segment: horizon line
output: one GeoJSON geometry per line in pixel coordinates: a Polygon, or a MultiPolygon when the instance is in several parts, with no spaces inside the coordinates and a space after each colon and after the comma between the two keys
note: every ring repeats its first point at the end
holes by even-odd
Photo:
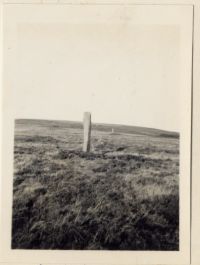
{"type": "MultiPolygon", "coordinates": [[[[156,130],[164,131],[170,133],[175,133],[180,134],[180,132],[178,131],[168,130],[159,128],[151,127],[142,126],[138,125],[134,125],[119,123],[111,123],[95,122],[90,122],[93,124],[105,125],[122,126],[133,127],[137,127],[149,129],[156,130]]],[[[81,123],[84,121],[76,120],[72,120],[56,119],[40,118],[16,118],[13,120],[40,120],[49,121],[68,122],[81,123]]]]}

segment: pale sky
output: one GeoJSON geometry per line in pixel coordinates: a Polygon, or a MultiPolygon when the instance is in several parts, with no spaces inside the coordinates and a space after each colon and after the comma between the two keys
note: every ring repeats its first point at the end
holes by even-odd
{"type": "MultiPolygon", "coordinates": [[[[135,24],[129,23],[130,16],[124,13],[127,9],[119,13],[113,12],[112,16],[118,19],[105,23],[97,13],[92,13],[93,24],[89,22],[90,17],[86,18],[84,23],[84,15],[81,23],[78,23],[76,12],[71,17],[69,22],[63,10],[62,20],[59,20],[60,8],[56,14],[55,7],[50,14],[37,7],[41,13],[28,13],[24,12],[18,14],[19,20],[23,17],[23,21],[17,24],[15,32],[11,25],[7,27],[9,34],[7,44],[8,52],[8,86],[13,97],[12,104],[16,118],[26,118],[49,119],[82,121],[84,111],[92,111],[92,122],[124,124],[156,128],[175,131],[179,131],[180,119],[180,61],[180,26],[175,24],[135,24]],[[35,19],[27,23],[29,16],[35,19]],[[53,21],[52,17],[57,17],[53,21]],[[76,21],[72,19],[76,16],[76,21]]],[[[135,12],[135,20],[139,20],[142,13],[138,13],[138,18],[135,12]]],[[[159,9],[157,13],[162,20],[162,14],[159,9]]],[[[173,20],[168,16],[168,21],[173,20]]]]}

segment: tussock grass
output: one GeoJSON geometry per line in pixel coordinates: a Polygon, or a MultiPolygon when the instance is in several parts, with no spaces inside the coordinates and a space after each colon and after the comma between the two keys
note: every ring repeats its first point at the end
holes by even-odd
{"type": "Polygon", "coordinates": [[[14,159],[15,165],[13,190],[12,248],[27,249],[58,249],[135,250],[179,250],[179,240],[179,143],[177,137],[155,134],[145,135],[116,133],[112,134],[102,130],[94,130],[92,134],[92,153],[82,153],[82,129],[78,127],[69,128],[50,121],[45,123],[34,121],[23,121],[16,122],[14,159]]]}

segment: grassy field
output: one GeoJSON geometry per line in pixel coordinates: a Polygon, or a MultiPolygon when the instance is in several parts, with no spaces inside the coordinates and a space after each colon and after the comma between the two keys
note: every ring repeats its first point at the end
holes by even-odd
{"type": "Polygon", "coordinates": [[[146,128],[115,125],[107,125],[99,124],[93,125],[91,153],[82,153],[83,132],[81,123],[56,121],[26,120],[16,120],[15,129],[14,164],[13,195],[12,248],[27,249],[40,249],[131,250],[178,250],[179,246],[179,134],[146,128]],[[114,127],[114,133],[110,132],[114,127]]]}

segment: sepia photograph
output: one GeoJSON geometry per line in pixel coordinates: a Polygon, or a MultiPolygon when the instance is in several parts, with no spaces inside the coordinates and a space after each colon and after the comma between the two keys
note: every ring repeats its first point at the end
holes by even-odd
{"type": "Polygon", "coordinates": [[[49,249],[147,250],[178,250],[179,246],[179,86],[179,29],[174,26],[133,26],[124,22],[119,25],[75,25],[20,25],[18,29],[21,53],[18,62],[20,66],[17,76],[20,81],[18,85],[17,93],[27,93],[26,100],[16,114],[20,119],[15,119],[13,193],[12,248],[49,249]],[[69,87],[70,96],[64,94],[69,87]],[[23,107],[27,108],[25,116],[23,107]]]}
{"type": "Polygon", "coordinates": [[[77,5],[44,6],[35,4],[30,9],[29,5],[12,7],[8,5],[4,19],[5,80],[6,87],[4,107],[10,120],[10,144],[9,152],[12,157],[11,188],[10,246],[12,250],[91,250],[119,252],[132,251],[180,252],[189,245],[182,243],[183,231],[187,234],[189,215],[184,215],[180,210],[189,211],[189,181],[190,130],[191,86],[189,69],[191,65],[191,24],[186,27],[186,21],[191,21],[192,8],[167,7],[165,12],[163,7],[87,5],[81,7],[77,5]],[[186,202],[183,210],[183,191],[188,189],[185,195],[186,202]],[[11,20],[12,14],[16,19],[11,20]]]}

